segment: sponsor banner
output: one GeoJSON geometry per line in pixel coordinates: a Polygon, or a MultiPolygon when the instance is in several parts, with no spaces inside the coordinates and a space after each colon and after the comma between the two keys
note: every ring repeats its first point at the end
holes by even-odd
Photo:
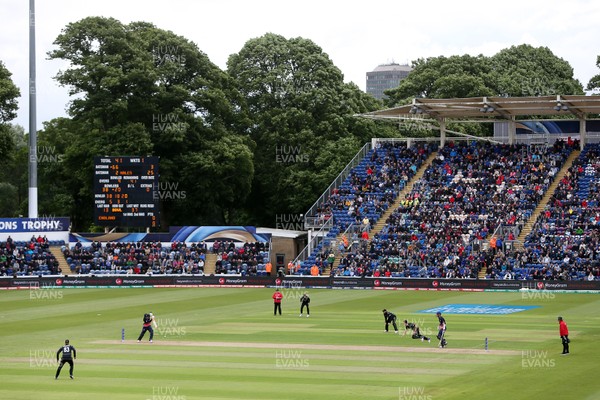
{"type": "Polygon", "coordinates": [[[522,281],[438,279],[373,278],[358,278],[298,276],[272,277],[242,276],[152,275],[109,275],[95,276],[91,275],[77,276],[63,276],[0,277],[0,289],[15,288],[34,288],[45,286],[71,288],[94,287],[246,287],[311,288],[355,289],[390,289],[403,290],[478,291],[489,290],[516,291],[525,289],[532,290],[573,291],[600,291],[600,281],[522,281]]]}
{"type": "Polygon", "coordinates": [[[490,281],[490,285],[489,288],[492,289],[510,289],[517,290],[521,289],[526,282],[514,281],[490,281]]]}

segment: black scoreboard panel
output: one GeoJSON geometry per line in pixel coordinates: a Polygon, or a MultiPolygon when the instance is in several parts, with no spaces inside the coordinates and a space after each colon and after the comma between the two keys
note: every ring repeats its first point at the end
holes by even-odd
{"type": "Polygon", "coordinates": [[[159,196],[157,195],[159,174],[159,157],[145,157],[121,156],[110,157],[94,157],[94,220],[97,225],[143,227],[159,227],[159,196]]]}

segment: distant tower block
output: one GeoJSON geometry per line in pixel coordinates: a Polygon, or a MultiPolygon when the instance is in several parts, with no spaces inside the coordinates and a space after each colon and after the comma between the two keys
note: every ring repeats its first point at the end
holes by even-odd
{"type": "Polygon", "coordinates": [[[397,87],[402,79],[406,78],[413,69],[408,65],[402,65],[394,63],[389,64],[382,64],[375,68],[375,70],[366,73],[366,92],[374,97],[378,99],[382,99],[386,97],[383,92],[385,90],[397,87]]]}

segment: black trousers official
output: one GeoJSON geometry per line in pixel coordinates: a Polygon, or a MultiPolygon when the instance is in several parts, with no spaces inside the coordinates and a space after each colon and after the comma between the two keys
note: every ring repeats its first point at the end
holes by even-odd
{"type": "Polygon", "coordinates": [[[394,329],[394,331],[398,331],[398,328],[396,322],[396,317],[392,317],[390,318],[386,318],[385,323],[385,330],[387,333],[390,322],[393,325],[394,329]]]}
{"type": "Polygon", "coordinates": [[[277,311],[279,311],[279,315],[281,315],[282,311],[281,313],[281,303],[274,303],[274,315],[278,314],[277,313],[277,311]]]}
{"type": "Polygon", "coordinates": [[[72,359],[61,359],[60,364],[56,372],[56,379],[60,374],[61,370],[66,362],[67,363],[71,366],[70,367],[69,371],[71,378],[73,375],[74,363],[72,359]]]}
{"type": "Polygon", "coordinates": [[[140,341],[143,337],[145,335],[146,331],[150,332],[150,335],[149,340],[153,340],[154,331],[151,325],[147,327],[144,326],[137,340],[140,341]]]}
{"type": "Polygon", "coordinates": [[[570,341],[568,337],[569,336],[563,335],[565,336],[561,336],[563,348],[563,350],[562,354],[568,354],[569,352],[569,345],[570,341]]]}
{"type": "Polygon", "coordinates": [[[307,314],[310,314],[309,304],[303,302],[301,305],[300,315],[301,314],[303,314],[304,307],[306,306],[307,314]]]}

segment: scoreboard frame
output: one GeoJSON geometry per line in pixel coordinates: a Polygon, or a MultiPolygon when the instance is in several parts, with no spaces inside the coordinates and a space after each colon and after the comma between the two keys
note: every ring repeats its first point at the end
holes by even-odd
{"type": "Polygon", "coordinates": [[[99,156],[94,158],[94,223],[103,226],[117,226],[154,228],[160,226],[160,198],[157,194],[159,183],[159,156],[99,156]]]}

